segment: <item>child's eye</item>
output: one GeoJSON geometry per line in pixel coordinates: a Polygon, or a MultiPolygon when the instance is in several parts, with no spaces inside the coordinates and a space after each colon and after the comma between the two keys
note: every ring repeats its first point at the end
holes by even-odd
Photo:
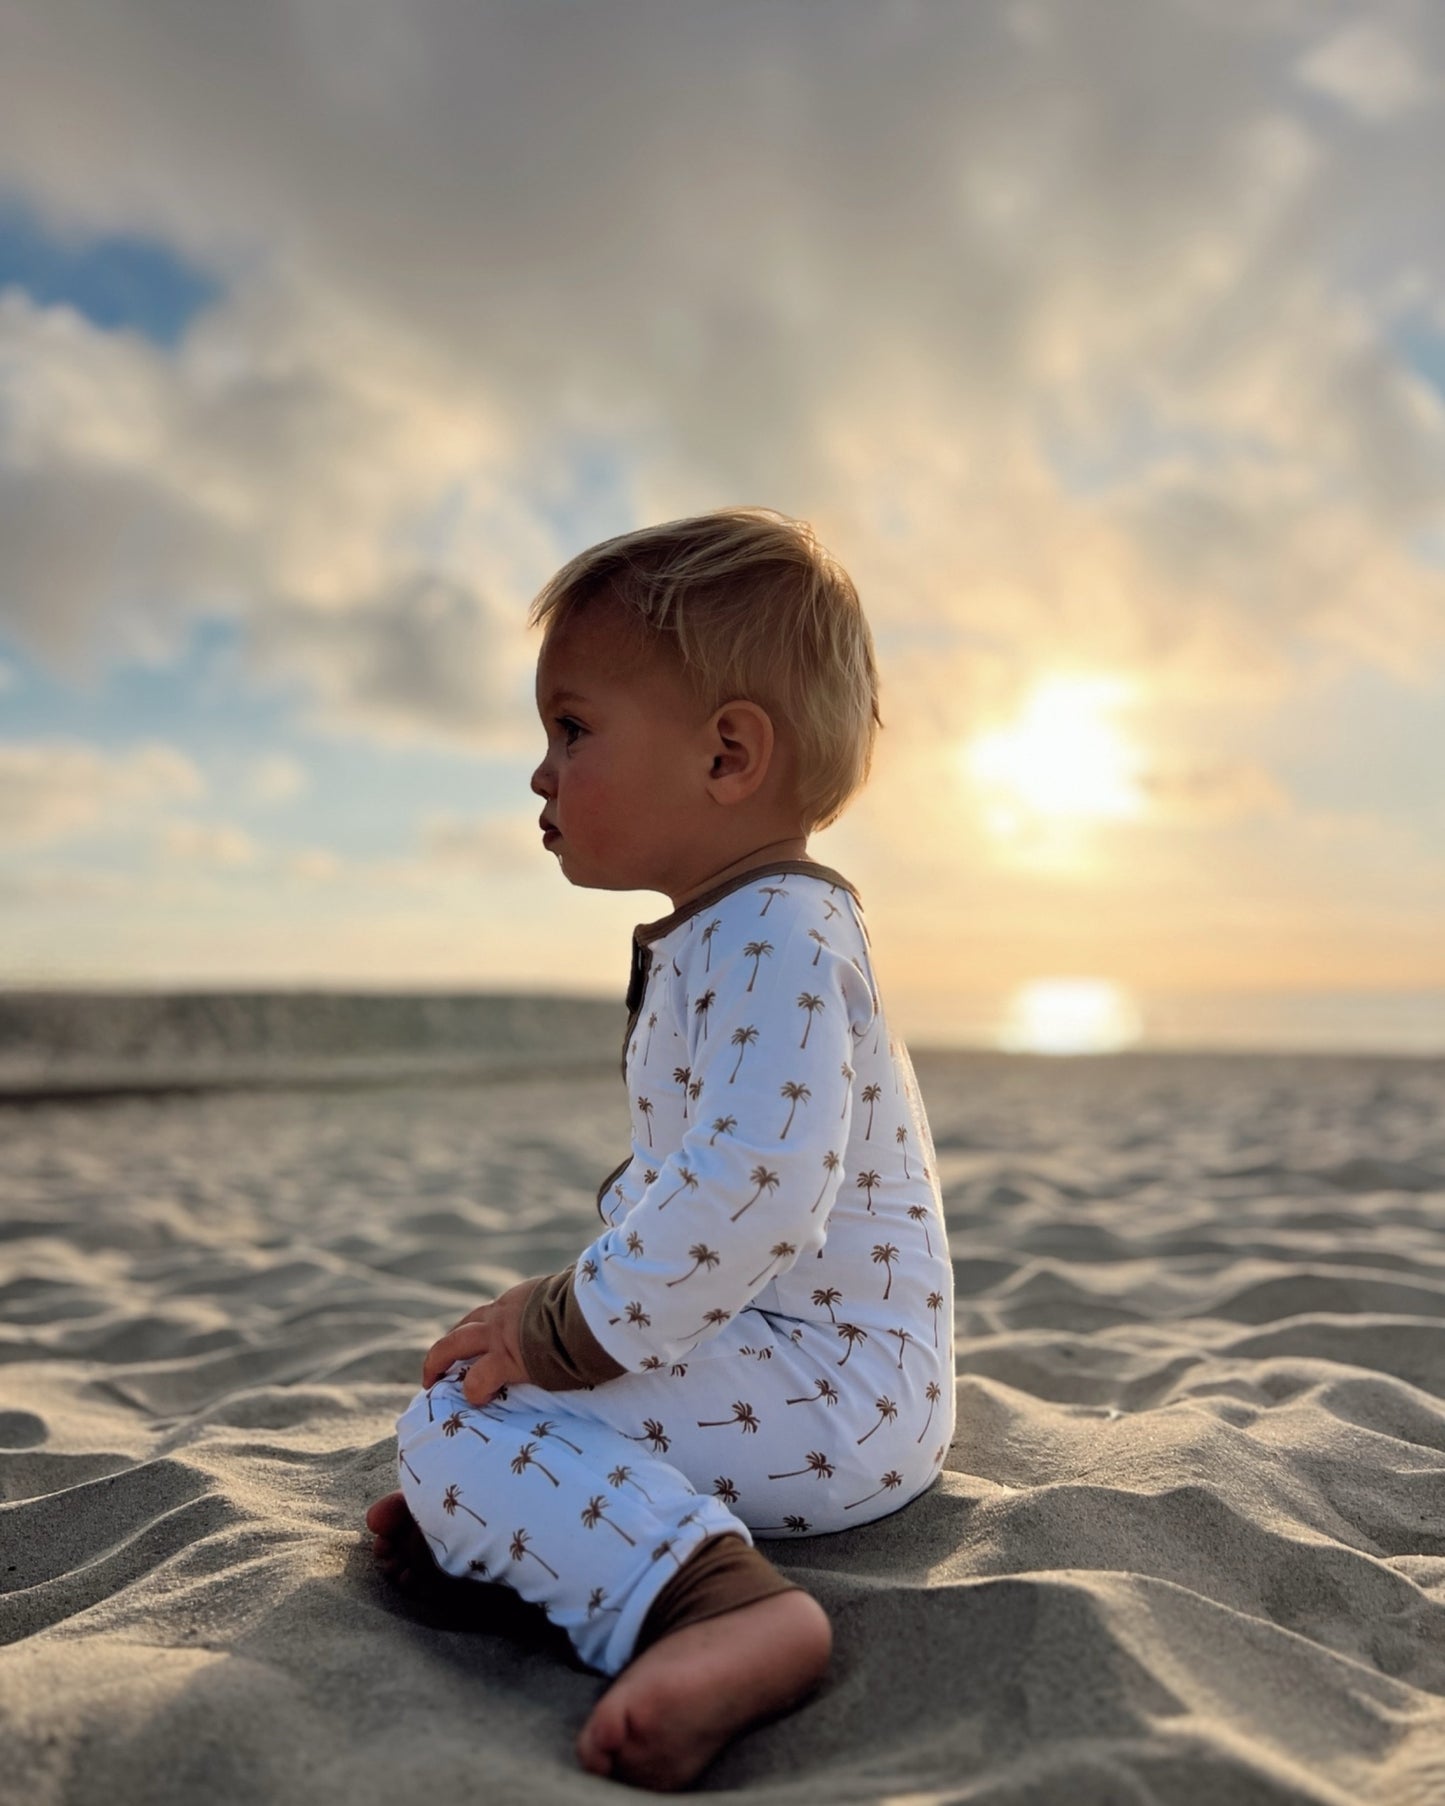
{"type": "Polygon", "coordinates": [[[585,731],[575,720],[565,717],[556,718],[566,737],[566,743],[569,747],[575,744],[576,737],[585,731]]]}

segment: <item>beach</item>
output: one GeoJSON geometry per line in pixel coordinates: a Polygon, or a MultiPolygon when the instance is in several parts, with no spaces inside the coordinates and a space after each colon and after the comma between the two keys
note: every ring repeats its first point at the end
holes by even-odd
{"type": "MultiPolygon", "coordinates": [[[[837,1641],[826,1681],[804,1707],[737,1740],[697,1789],[772,1802],[1112,1806],[1435,1806],[1445,1799],[1445,1060],[1313,1055],[1142,1053],[1075,1059],[914,1051],[935,1140],[955,1271],[958,1430],[941,1480],[902,1512],[855,1531],[762,1548],[832,1614],[837,1641]]],[[[614,1059],[580,1045],[565,1082],[536,1057],[478,1070],[182,1090],[122,1084],[123,1048],[87,1098],[54,1084],[0,1107],[0,1798],[30,1806],[381,1802],[459,1794],[492,1803],[599,1801],[624,1791],[579,1769],[572,1741],[605,1684],[537,1614],[490,1585],[409,1597],[377,1572],[361,1514],[395,1479],[393,1420],[417,1387],[424,1348],[467,1310],[522,1278],[566,1266],[596,1233],[595,1189],[626,1151],[626,1105],[614,1059]]]]}

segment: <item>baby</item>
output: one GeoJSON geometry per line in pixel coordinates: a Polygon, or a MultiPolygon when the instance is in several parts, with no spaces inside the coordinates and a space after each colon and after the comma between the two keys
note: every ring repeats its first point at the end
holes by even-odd
{"type": "Polygon", "coordinates": [[[572,559],[537,596],[529,621],[543,628],[536,692],[548,748],[533,776],[545,842],[574,886],[664,893],[673,911],[635,929],[623,1061],[631,1118],[631,1152],[599,1187],[600,1233],[562,1273],[527,1280],[467,1315],[426,1354],[422,1389],[398,1420],[401,1488],[369,1509],[377,1553],[399,1577],[425,1566],[510,1586],[563,1628],[583,1663],[611,1679],[575,1742],[585,1770],[654,1789],[686,1788],[732,1736],[805,1700],[825,1673],[833,1639],[826,1611],[754,1545],[845,1530],[904,1508],[938,1476],[954,1431],[953,1283],[929,1128],[905,1045],[889,1032],[874,978],[861,900],[847,878],[807,857],[807,834],[832,822],[867,778],[879,717],[872,640],[852,582],[803,524],[761,508],[731,508],[610,539],[572,559]]]}

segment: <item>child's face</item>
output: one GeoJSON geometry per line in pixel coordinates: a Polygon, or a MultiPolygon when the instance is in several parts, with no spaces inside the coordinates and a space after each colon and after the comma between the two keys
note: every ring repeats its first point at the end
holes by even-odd
{"type": "Polygon", "coordinates": [[[546,800],[540,821],[550,829],[544,840],[571,884],[591,888],[672,892],[675,879],[691,869],[706,816],[705,782],[711,763],[706,715],[676,676],[655,656],[640,655],[609,613],[586,608],[551,635],[538,662],[536,701],[547,735],[547,753],[531,777],[531,789],[546,800]]]}

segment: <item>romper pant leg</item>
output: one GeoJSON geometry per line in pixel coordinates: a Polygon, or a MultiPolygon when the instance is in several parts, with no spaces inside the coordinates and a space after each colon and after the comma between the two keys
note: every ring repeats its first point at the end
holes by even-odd
{"type": "Polygon", "coordinates": [[[398,1422],[400,1480],[407,1503],[444,1573],[506,1583],[565,1631],[582,1661],[608,1675],[619,1673],[636,1652],[643,1624],[660,1593],[700,1546],[724,1534],[739,1537],[751,1548],[751,1532],[717,1499],[701,1495],[679,1470],[605,1424],[566,1411],[564,1394],[545,1394],[546,1414],[510,1402],[474,1408],[461,1395],[461,1369],[454,1368],[430,1389],[418,1393],[398,1422]]]}
{"type": "MultiPolygon", "coordinates": [[[[651,1607],[696,1551],[720,1536],[790,1538],[846,1529],[897,1511],[931,1484],[942,1461],[939,1414],[923,1389],[933,1370],[903,1368],[886,1348],[842,1342],[824,1326],[796,1324],[749,1309],[677,1364],[562,1393],[518,1383],[479,1410],[462,1397],[462,1362],[415,1398],[399,1420],[401,1486],[442,1570],[510,1585],[565,1630],[583,1662],[614,1675],[638,1652],[651,1607]]],[[[649,1638],[690,1619],[791,1585],[758,1563],[751,1576],[737,1572],[714,1592],[678,1583],[647,1627],[649,1638]]]]}

